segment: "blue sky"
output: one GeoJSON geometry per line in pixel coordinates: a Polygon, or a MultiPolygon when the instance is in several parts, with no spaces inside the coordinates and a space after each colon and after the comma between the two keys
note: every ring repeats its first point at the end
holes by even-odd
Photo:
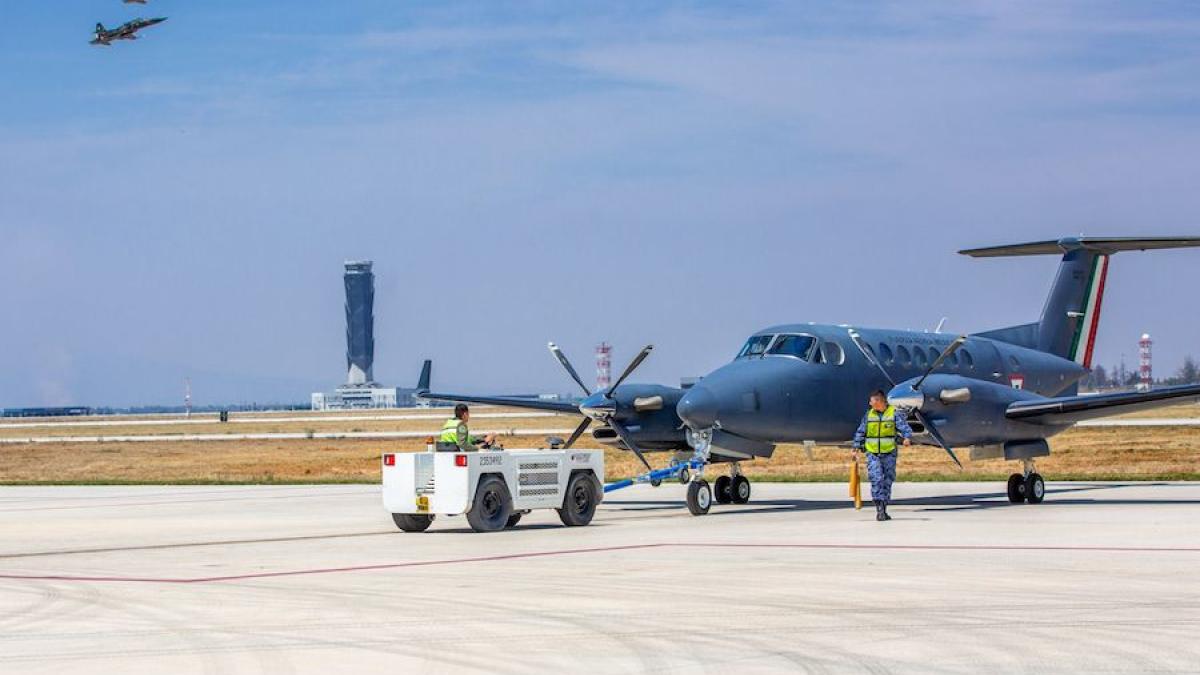
{"type": "MultiPolygon", "coordinates": [[[[1200,149],[1200,7],[1189,2],[525,3],[151,1],[144,9],[109,0],[61,0],[8,6],[0,50],[0,282],[5,298],[0,343],[0,405],[177,403],[189,376],[198,402],[297,400],[344,377],[340,266],[346,258],[373,258],[377,266],[377,379],[396,385],[414,381],[421,358],[434,357],[437,386],[480,391],[572,390],[544,343],[556,339],[585,371],[595,342],[613,342],[618,368],[647,341],[659,346],[637,379],[670,383],[709,371],[729,358],[747,334],[767,324],[807,320],[923,328],[948,315],[948,331],[973,331],[1035,319],[1054,271],[1053,258],[972,261],[953,254],[962,247],[1076,235],[1200,234],[1200,192],[1195,187],[1200,149]],[[103,49],[86,44],[95,20],[112,26],[135,15],[171,17],[136,41],[103,49]]],[[[1193,310],[1200,252],[1124,254],[1114,259],[1098,347],[1099,362],[1135,361],[1135,341],[1143,330],[1156,336],[1159,373],[1200,352],[1200,319],[1193,310]]]]}

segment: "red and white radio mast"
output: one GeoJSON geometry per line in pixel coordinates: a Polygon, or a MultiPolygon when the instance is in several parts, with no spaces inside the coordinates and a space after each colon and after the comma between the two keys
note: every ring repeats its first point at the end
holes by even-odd
{"type": "Polygon", "coordinates": [[[1143,334],[1139,342],[1139,382],[1136,388],[1143,391],[1150,389],[1153,385],[1152,362],[1152,340],[1149,334],[1143,334]]]}
{"type": "Polygon", "coordinates": [[[612,348],[607,342],[603,342],[595,348],[596,372],[596,385],[597,391],[602,391],[608,388],[611,383],[611,354],[612,348]]]}

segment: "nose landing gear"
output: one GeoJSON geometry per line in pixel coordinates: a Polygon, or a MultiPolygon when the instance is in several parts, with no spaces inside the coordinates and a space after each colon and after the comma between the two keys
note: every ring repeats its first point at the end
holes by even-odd
{"type": "Polygon", "coordinates": [[[1043,502],[1045,494],[1045,485],[1043,477],[1036,472],[1033,460],[1027,458],[1023,463],[1023,473],[1014,473],[1009,477],[1007,485],[1007,494],[1010,502],[1015,503],[1027,502],[1031,504],[1038,504],[1043,502]]]}

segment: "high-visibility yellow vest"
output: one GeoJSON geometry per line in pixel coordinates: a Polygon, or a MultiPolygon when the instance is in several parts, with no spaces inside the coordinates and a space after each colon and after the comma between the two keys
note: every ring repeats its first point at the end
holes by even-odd
{"type": "Polygon", "coordinates": [[[881,414],[873,409],[868,410],[866,418],[866,435],[864,448],[868,453],[883,454],[892,452],[896,450],[896,440],[895,411],[894,407],[889,405],[881,414]]]}
{"type": "Polygon", "coordinates": [[[457,432],[458,427],[461,422],[458,418],[450,418],[444,422],[441,434],[438,440],[443,443],[457,444],[458,441],[457,432]]]}

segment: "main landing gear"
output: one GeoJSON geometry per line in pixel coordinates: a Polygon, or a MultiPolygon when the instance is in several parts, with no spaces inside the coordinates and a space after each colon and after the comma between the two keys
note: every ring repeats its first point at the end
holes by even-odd
{"type": "Polygon", "coordinates": [[[723,475],[717,478],[714,485],[716,502],[720,504],[744,504],[749,502],[751,491],[750,481],[741,473],[739,463],[731,463],[731,475],[723,475]]]}
{"type": "Polygon", "coordinates": [[[1045,485],[1044,480],[1040,474],[1036,473],[1033,460],[1027,459],[1023,461],[1023,473],[1014,473],[1009,477],[1007,485],[1007,493],[1010,502],[1015,503],[1027,502],[1031,504],[1043,503],[1045,493],[1045,485]]]}

